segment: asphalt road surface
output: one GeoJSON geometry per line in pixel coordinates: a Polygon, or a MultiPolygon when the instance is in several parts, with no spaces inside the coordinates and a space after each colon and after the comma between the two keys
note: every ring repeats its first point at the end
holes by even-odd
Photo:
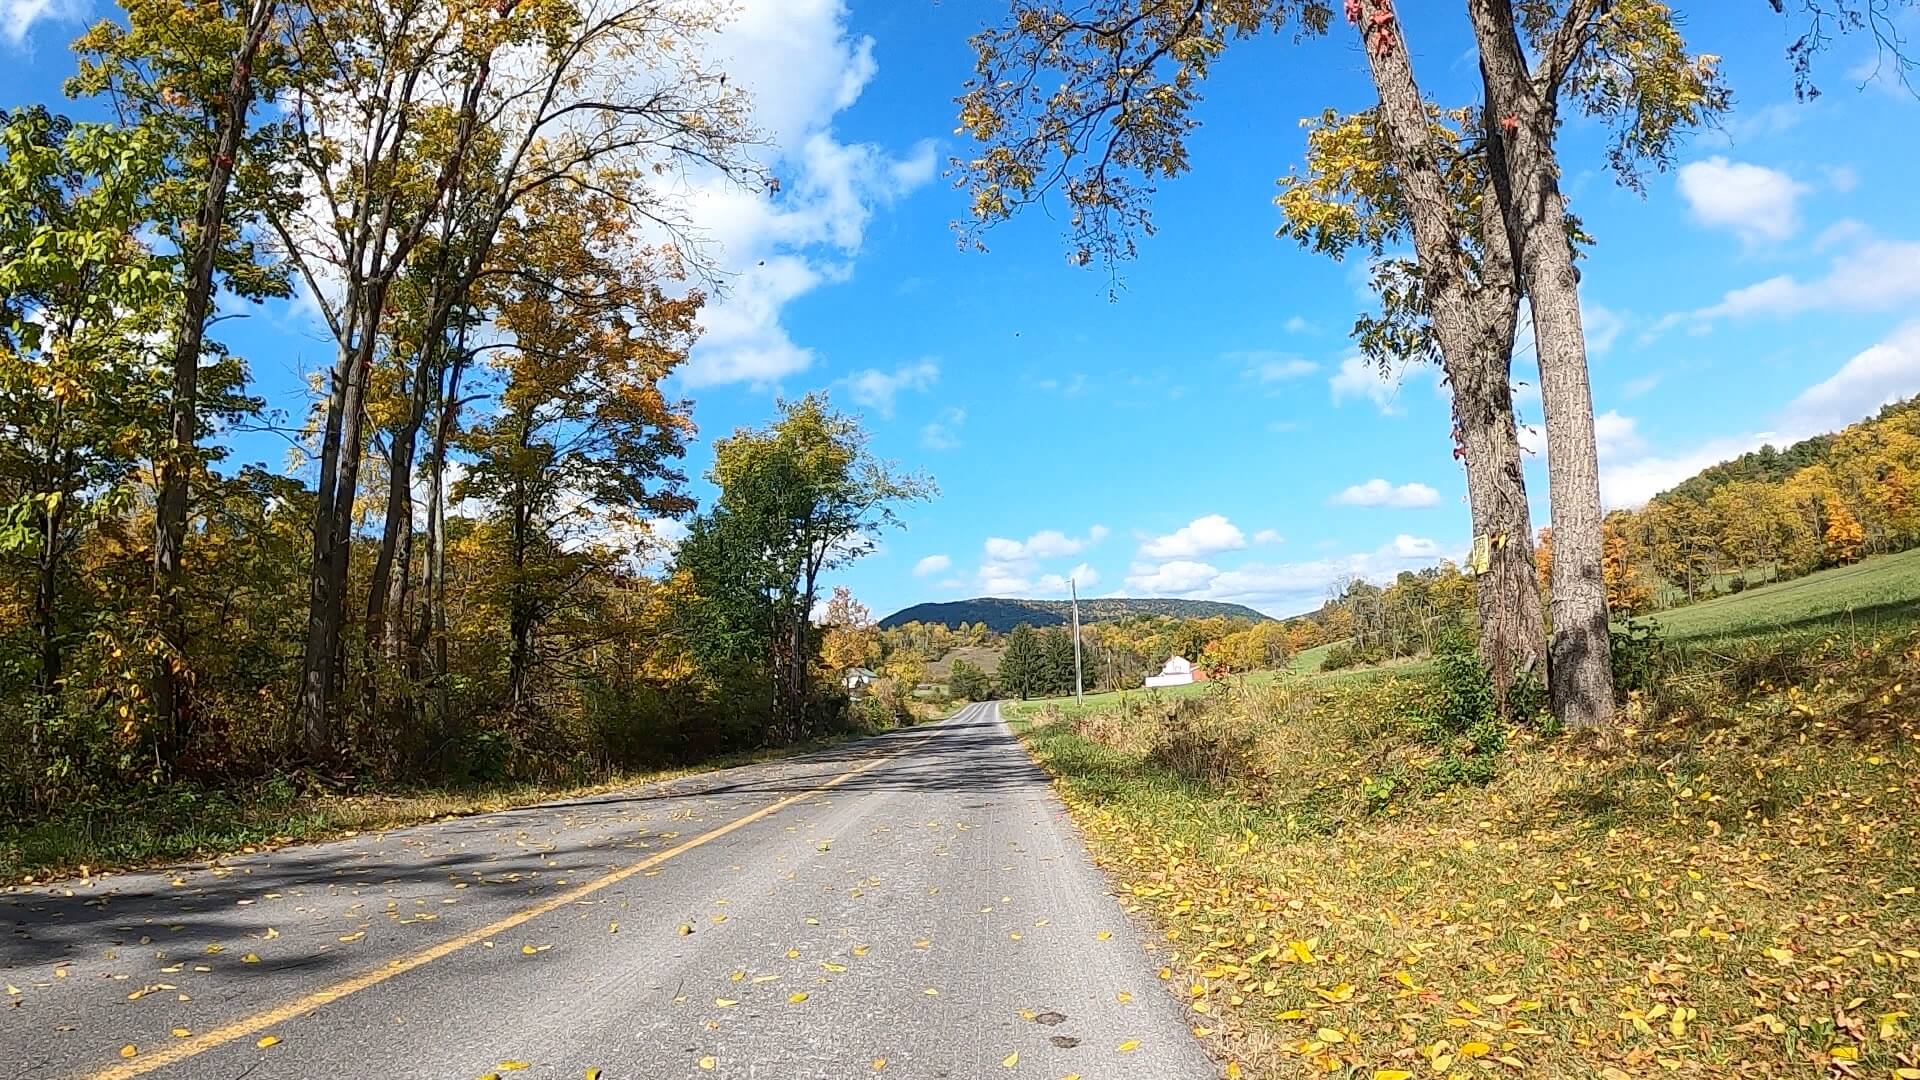
{"type": "Polygon", "coordinates": [[[987,1077],[1101,1080],[1201,1080],[1220,1072],[1192,1038],[1149,945],[1133,931],[1047,784],[988,704],[946,721],[799,758],[557,804],[460,819],[156,873],[131,874],[0,891],[1,1077],[327,1078],[700,1078],[987,1077]]]}

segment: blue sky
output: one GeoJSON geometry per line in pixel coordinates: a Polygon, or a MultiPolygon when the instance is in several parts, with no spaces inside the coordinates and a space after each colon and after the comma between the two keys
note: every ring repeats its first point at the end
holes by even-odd
{"type": "MultiPolygon", "coordinates": [[[[837,575],[880,614],[917,601],[988,595],[1060,596],[1072,574],[1086,595],[1169,595],[1240,601],[1279,615],[1310,609],[1340,574],[1386,575],[1461,551],[1469,541],[1463,479],[1450,454],[1446,400],[1430,368],[1385,381],[1355,362],[1346,331],[1366,304],[1363,267],[1331,263],[1275,238],[1274,183],[1302,154],[1301,116],[1370,104],[1363,63],[1345,26],[1322,42],[1235,42],[1206,85],[1191,174],[1161,187],[1157,226],[1110,299],[1106,273],[1067,264],[1058,213],[1033,212],[989,234],[989,253],[961,251],[948,225],[966,206],[944,177],[948,157],[972,150],[954,135],[954,96],[972,68],[966,37],[1005,8],[995,0],[749,0],[713,49],[754,93],[780,195],[695,186],[691,208],[729,289],[706,313],[707,336],[679,381],[702,428],[688,470],[704,472],[712,439],[771,416],[776,398],[822,387],[868,420],[878,453],[936,478],[940,497],[911,507],[875,554],[837,575]]],[[[1795,28],[1757,4],[1684,3],[1690,43],[1721,58],[1738,103],[1723,129],[1691,138],[1675,171],[1650,177],[1644,198],[1617,185],[1602,165],[1603,132],[1585,120],[1570,123],[1562,154],[1574,207],[1598,242],[1582,269],[1606,499],[1631,506],[1706,465],[1753,447],[1835,428],[1920,387],[1920,232],[1911,195],[1920,152],[1920,101],[1872,72],[1871,44],[1841,39],[1822,60],[1822,98],[1796,105],[1785,53],[1795,28]]],[[[53,100],[72,66],[65,45],[105,0],[0,0],[0,103],[53,100]]],[[[297,416],[304,407],[302,376],[330,359],[330,346],[299,309],[280,306],[222,326],[272,404],[297,416]]],[[[1439,100],[1467,102],[1477,80],[1459,5],[1438,5],[1409,29],[1418,77],[1439,100]]],[[[234,459],[286,463],[284,439],[239,435],[234,459]]],[[[1531,353],[1516,362],[1523,411],[1538,422],[1531,353]]],[[[1544,463],[1529,464],[1538,521],[1546,522],[1544,463]]]]}

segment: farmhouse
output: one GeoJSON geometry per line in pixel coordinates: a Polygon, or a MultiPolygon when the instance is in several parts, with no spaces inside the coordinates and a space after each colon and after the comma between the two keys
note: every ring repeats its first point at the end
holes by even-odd
{"type": "Polygon", "coordinates": [[[1205,671],[1197,667],[1182,656],[1175,655],[1169,658],[1159,674],[1147,677],[1144,685],[1149,688],[1185,685],[1206,679],[1205,671]]]}

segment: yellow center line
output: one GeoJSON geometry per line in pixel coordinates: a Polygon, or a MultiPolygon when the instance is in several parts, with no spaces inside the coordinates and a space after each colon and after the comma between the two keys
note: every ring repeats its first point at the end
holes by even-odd
{"type": "Polygon", "coordinates": [[[275,1007],[193,1037],[169,1044],[153,1053],[87,1075],[86,1080],[128,1080],[186,1060],[317,1009],[421,967],[573,903],[579,899],[662,864],[679,855],[723,837],[925,745],[945,730],[939,729],[907,746],[837,775],[811,789],[780,800],[677,845],[477,929],[455,937],[275,1007]]]}

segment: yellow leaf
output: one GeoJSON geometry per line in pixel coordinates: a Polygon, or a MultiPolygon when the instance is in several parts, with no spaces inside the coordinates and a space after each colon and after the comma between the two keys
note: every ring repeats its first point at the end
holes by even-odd
{"type": "Polygon", "coordinates": [[[1007,1069],[1011,1069],[1017,1066],[1019,1058],[1019,1053],[1015,1051],[1004,1058],[1001,1063],[1002,1067],[1007,1069]]]}
{"type": "Polygon", "coordinates": [[[249,952],[242,957],[242,962],[248,964],[256,964],[260,962],[260,958],[254,953],[249,952]]]}
{"type": "Polygon", "coordinates": [[[1130,1053],[1137,1049],[1139,1044],[1138,1040],[1129,1039],[1119,1044],[1117,1048],[1117,1052],[1122,1053],[1130,1053]]]}
{"type": "Polygon", "coordinates": [[[1505,1005],[1515,1000],[1518,995],[1509,993],[1505,994],[1486,995],[1481,999],[1485,1004],[1495,1006],[1505,1005]]]}
{"type": "Polygon", "coordinates": [[[1459,1050],[1459,1056],[1464,1059],[1473,1059],[1485,1056],[1491,1052],[1491,1046],[1485,1042],[1474,1041],[1462,1044],[1459,1050]]]}
{"type": "Polygon", "coordinates": [[[877,1072],[883,1070],[887,1064],[887,1059],[883,1057],[875,1057],[872,1062],[872,1069],[877,1072]]]}
{"type": "Polygon", "coordinates": [[[598,1067],[587,1067],[584,1072],[584,1080],[602,1080],[602,1069],[598,1067]]]}
{"type": "Polygon", "coordinates": [[[1354,987],[1347,983],[1341,983],[1329,989],[1314,988],[1313,992],[1327,1001],[1335,1003],[1345,1002],[1351,999],[1354,993],[1354,987]]]}
{"type": "Polygon", "coordinates": [[[498,1068],[502,1072],[515,1071],[522,1071],[527,1069],[531,1066],[529,1062],[520,1060],[507,1060],[499,1063],[498,1068]]]}
{"type": "Polygon", "coordinates": [[[714,1005],[719,1008],[728,1008],[737,1005],[738,1001],[734,999],[720,998],[714,998],[714,1005]]]}
{"type": "Polygon", "coordinates": [[[256,1047],[264,1049],[277,1045],[282,1041],[279,1036],[271,1035],[266,1035],[256,1041],[256,1047]]]}
{"type": "Polygon", "coordinates": [[[939,996],[939,991],[935,988],[930,987],[923,991],[924,996],[934,997],[939,996]]]}
{"type": "Polygon", "coordinates": [[[546,951],[552,948],[552,944],[541,944],[537,945],[527,944],[522,946],[520,951],[524,955],[534,955],[540,952],[546,951]]]}
{"type": "Polygon", "coordinates": [[[870,946],[862,944],[854,946],[851,951],[852,955],[856,957],[864,957],[870,952],[870,946]]]}
{"type": "Polygon", "coordinates": [[[1410,1080],[1413,1074],[1405,1070],[1393,1069],[1379,1069],[1373,1075],[1373,1080],[1410,1080]]]}
{"type": "Polygon", "coordinates": [[[676,931],[678,935],[683,936],[691,935],[694,931],[690,924],[683,923],[679,925],[676,931]]]}
{"type": "Polygon", "coordinates": [[[790,1003],[798,1004],[807,1001],[809,997],[808,992],[795,992],[789,996],[790,1003]]]}
{"type": "Polygon", "coordinates": [[[1345,1034],[1337,1029],[1321,1027],[1317,1029],[1315,1037],[1322,1042],[1333,1044],[1344,1042],[1346,1038],[1345,1034]]]}
{"type": "MultiPolygon", "coordinates": [[[[339,936],[338,940],[342,943],[352,943],[361,940],[365,935],[365,931],[360,931],[353,933],[339,936]]],[[[216,951],[210,947],[209,951],[216,951]]]]}
{"type": "Polygon", "coordinates": [[[717,1059],[712,1056],[704,1056],[696,1063],[700,1069],[709,1071],[714,1070],[717,1066],[717,1059]]]}
{"type": "Polygon", "coordinates": [[[1104,941],[1109,940],[1112,935],[1111,931],[1103,930],[1097,932],[1095,936],[1097,940],[1104,941]]]}
{"type": "Polygon", "coordinates": [[[1769,948],[1764,951],[1765,955],[1772,959],[1780,966],[1790,966],[1795,956],[1791,950],[1783,948],[1769,948]]]}
{"type": "Polygon", "coordinates": [[[1121,991],[1116,994],[1116,1002],[1123,1004],[1130,1003],[1133,999],[1133,994],[1129,991],[1121,991]]]}
{"type": "Polygon", "coordinates": [[[122,1058],[133,1058],[137,1053],[137,1047],[133,1044],[127,1044],[122,1047],[119,1053],[122,1058]]]}
{"type": "Polygon", "coordinates": [[[838,973],[845,972],[848,968],[844,965],[832,962],[822,962],[821,966],[825,970],[832,973],[838,973]]]}
{"type": "Polygon", "coordinates": [[[188,1028],[176,1027],[171,1030],[171,1034],[179,1038],[186,1038],[191,1036],[191,1032],[188,1028]]]}

